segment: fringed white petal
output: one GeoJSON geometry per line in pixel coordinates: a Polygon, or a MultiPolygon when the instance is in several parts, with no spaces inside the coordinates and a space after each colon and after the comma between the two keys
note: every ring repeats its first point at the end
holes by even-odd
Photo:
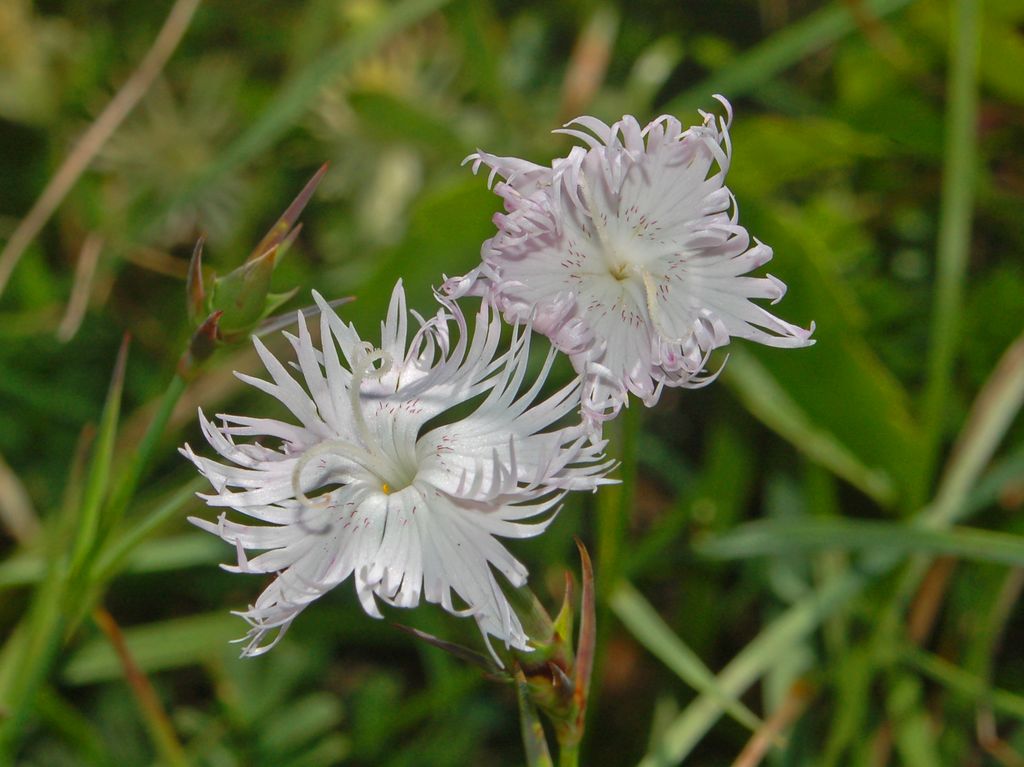
{"type": "MultiPolygon", "coordinates": [[[[583,425],[557,425],[579,407],[583,381],[578,378],[544,399],[541,395],[555,352],[531,381],[527,377],[530,330],[517,328],[508,347],[501,346],[502,320],[484,301],[471,326],[453,299],[439,295],[440,309],[430,320],[413,315],[416,331],[412,332],[401,283],[397,284],[381,329],[381,347],[371,348],[319,297],[322,348],[316,349],[303,319],[290,340],[302,384],[259,341],[256,346],[272,381],[238,376],[286,405],[299,423],[224,414],[217,423],[200,414],[201,429],[221,460],[197,456],[187,444],[180,450],[210,481],[215,492],[201,496],[212,507],[231,509],[253,521],[246,524],[221,515],[215,523],[194,519],[194,523],[234,546],[237,563],[223,566],[233,572],[274,573],[276,577],[243,616],[253,627],[244,640],[243,655],[257,655],[271,648],[305,606],[350,577],[366,614],[380,618],[380,603],[414,608],[423,598],[455,614],[473,616],[488,643],[491,636],[510,647],[529,650],[529,641],[503,593],[496,572],[514,588],[525,584],[527,571],[497,539],[524,539],[540,534],[551,522],[566,491],[596,489],[612,466],[601,454],[605,443],[588,437],[583,425]],[[452,408],[480,398],[469,416],[425,431],[422,426],[452,408]]],[[[532,173],[528,167],[500,166],[511,173],[532,173]]]]}

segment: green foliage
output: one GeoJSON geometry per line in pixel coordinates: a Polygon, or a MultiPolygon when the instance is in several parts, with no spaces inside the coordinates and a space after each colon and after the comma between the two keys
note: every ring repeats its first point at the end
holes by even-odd
{"type": "MultiPolygon", "coordinates": [[[[310,288],[330,299],[357,297],[339,311],[371,338],[399,276],[415,309],[430,312],[431,288],[475,265],[500,201],[459,162],[478,148],[546,163],[567,145],[549,132],[581,109],[608,121],[630,111],[643,122],[667,111],[688,122],[721,91],[736,108],[730,177],[743,225],[776,251],[768,270],[790,286],[779,316],[816,327],[816,347],[785,352],[736,341],[719,382],[703,390],[668,391],[652,412],[635,403],[609,431],[625,485],[568,502],[543,538],[515,545],[539,597],[554,614],[580,535],[596,558],[597,650],[582,764],[723,765],[764,740],[766,765],[1019,765],[1024,756],[1024,627],[1018,602],[1024,585],[1024,428],[1019,413],[1024,392],[1024,155],[1024,10],[1015,0],[867,0],[857,3],[505,3],[450,0],[280,3],[202,3],[173,58],[22,256],[0,298],[0,762],[33,765],[522,765],[519,719],[537,735],[527,684],[498,686],[441,650],[362,614],[348,584],[318,602],[269,656],[241,661],[227,643],[245,630],[229,612],[254,600],[259,580],[217,571],[234,553],[219,540],[188,528],[186,515],[211,515],[192,495],[203,486],[173,448],[200,441],[194,411],[245,410],[253,400],[230,371],[260,372],[252,353],[222,345],[187,380],[174,374],[198,326],[228,308],[223,328],[241,340],[270,314],[308,307],[310,288]],[[303,215],[304,229],[270,258],[252,248],[324,161],[331,166],[303,215]],[[149,686],[152,700],[127,683],[122,649],[149,686]],[[81,263],[90,234],[104,243],[92,269],[81,263]],[[120,641],[101,629],[100,606],[122,627],[120,641]],[[206,237],[205,266],[188,267],[199,235],[206,237]],[[580,71],[597,66],[595,90],[578,89],[580,71]]],[[[0,243],[5,243],[75,143],[150,48],[168,4],[71,0],[59,5],[7,0],[0,12],[0,191],[0,243]]],[[[482,651],[472,623],[426,608],[386,618],[482,651]]]]}

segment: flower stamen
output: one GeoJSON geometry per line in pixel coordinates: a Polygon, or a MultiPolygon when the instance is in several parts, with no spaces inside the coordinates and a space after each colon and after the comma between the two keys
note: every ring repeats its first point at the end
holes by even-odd
{"type": "MultiPolygon", "coordinates": [[[[309,497],[301,488],[301,474],[308,464],[312,461],[326,455],[333,455],[347,459],[371,472],[379,478],[388,475],[388,467],[378,456],[345,440],[327,440],[307,450],[296,463],[291,476],[292,487],[295,498],[306,508],[326,508],[330,500],[326,495],[315,499],[309,497]]],[[[385,482],[383,488],[389,487],[385,482]]]]}
{"type": "Polygon", "coordinates": [[[651,273],[643,267],[633,267],[641,275],[644,286],[647,308],[654,329],[661,335],[664,342],[672,344],[681,344],[686,341],[686,337],[674,337],[663,323],[661,310],[657,301],[657,286],[651,273]]]}
{"type": "Polygon", "coordinates": [[[375,453],[375,442],[371,437],[370,433],[361,404],[361,387],[368,374],[372,373],[372,377],[379,381],[392,369],[394,359],[387,353],[380,349],[373,349],[361,355],[353,366],[352,375],[349,388],[349,395],[357,432],[359,437],[369,451],[375,453]],[[376,369],[372,366],[378,360],[380,364],[376,369]]]}

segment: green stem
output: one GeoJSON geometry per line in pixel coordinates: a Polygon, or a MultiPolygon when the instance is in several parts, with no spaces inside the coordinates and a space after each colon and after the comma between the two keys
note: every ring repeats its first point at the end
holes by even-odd
{"type": "Polygon", "coordinates": [[[579,763],[579,742],[574,743],[560,743],[559,750],[559,767],[578,767],[579,763]]]}
{"type": "Polygon", "coordinates": [[[624,408],[618,417],[604,428],[609,442],[607,452],[611,458],[619,461],[617,473],[622,483],[603,487],[597,498],[598,536],[597,558],[600,574],[598,581],[599,602],[604,603],[612,588],[618,582],[622,563],[621,551],[633,505],[637,460],[637,446],[642,414],[640,405],[635,402],[633,408],[624,408]]]}
{"type": "MultiPolygon", "coordinates": [[[[637,449],[643,411],[642,404],[634,401],[632,408],[624,408],[616,418],[605,425],[604,435],[608,440],[607,452],[610,458],[620,461],[615,473],[621,481],[621,484],[604,486],[597,495],[597,526],[596,631],[594,655],[587,706],[592,710],[600,696],[600,684],[609,634],[612,626],[609,603],[615,587],[621,578],[628,560],[622,555],[622,545],[625,540],[629,519],[632,514],[637,466],[637,449]]],[[[578,742],[572,750],[578,752],[578,742]]]]}
{"type": "Polygon", "coordinates": [[[536,707],[531,700],[528,684],[522,671],[518,671],[515,678],[515,682],[520,718],[521,733],[525,749],[528,767],[554,767],[541,721],[536,707]]]}
{"type": "Polygon", "coordinates": [[[941,446],[947,420],[950,379],[958,345],[964,280],[969,253],[975,191],[977,143],[979,34],[980,24],[980,0],[954,0],[951,24],[950,59],[940,222],[938,236],[936,286],[931,326],[927,381],[923,401],[925,467],[916,496],[909,499],[912,505],[918,505],[926,498],[941,446]]]}

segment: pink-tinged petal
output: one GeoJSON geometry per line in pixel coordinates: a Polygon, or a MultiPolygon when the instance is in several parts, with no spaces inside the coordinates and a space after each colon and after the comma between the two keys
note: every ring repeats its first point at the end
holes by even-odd
{"type": "Polygon", "coordinates": [[[569,357],[586,380],[582,396],[584,416],[595,425],[615,415],[631,392],[649,406],[656,402],[664,386],[704,386],[718,373],[704,369],[711,351],[738,337],[773,346],[790,348],[810,345],[810,331],[780,320],[752,301],[780,301],[786,287],[774,277],[745,277],[771,259],[771,249],[752,238],[738,222],[738,208],[725,182],[731,161],[731,105],[718,95],[725,117],[701,112],[702,123],[686,128],[674,117],[663,115],[642,128],[630,115],[611,125],[584,115],[557,131],[583,143],[545,169],[525,161],[479,152],[473,156],[474,170],[485,164],[503,181],[493,187],[504,203],[505,212],[494,216],[498,232],[482,246],[482,264],[467,276],[448,279],[444,288],[452,295],[481,295],[511,322],[528,322],[569,357]]]}

